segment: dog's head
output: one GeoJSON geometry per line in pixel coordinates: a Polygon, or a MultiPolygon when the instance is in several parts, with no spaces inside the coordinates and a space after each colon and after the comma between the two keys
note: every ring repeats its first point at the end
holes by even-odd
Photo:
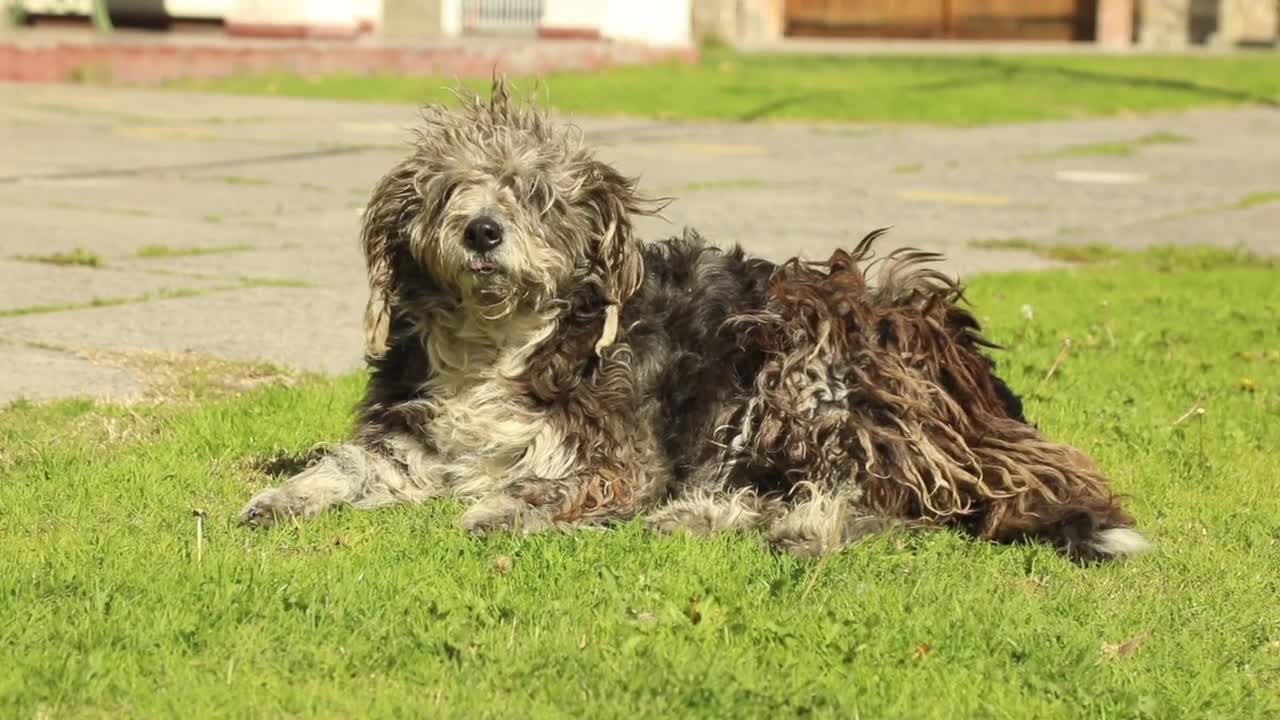
{"type": "Polygon", "coordinates": [[[511,98],[502,79],[495,79],[490,99],[461,93],[461,108],[426,107],[413,152],[380,181],[365,212],[362,235],[370,279],[370,298],[365,320],[366,351],[372,358],[384,353],[391,316],[411,285],[416,293],[436,293],[435,301],[481,322],[499,322],[519,311],[537,311],[575,282],[597,282],[607,303],[619,305],[641,284],[644,265],[632,232],[631,214],[656,212],[655,204],[637,195],[635,182],[594,157],[575,130],[554,126],[540,110],[511,98]]]}

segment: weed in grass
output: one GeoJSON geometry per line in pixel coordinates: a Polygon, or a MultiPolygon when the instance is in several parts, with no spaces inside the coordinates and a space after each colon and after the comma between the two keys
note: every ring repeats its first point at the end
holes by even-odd
{"type": "Polygon", "coordinates": [[[261,178],[233,175],[218,176],[214,179],[225,184],[234,185],[261,186],[266,186],[272,184],[270,180],[261,178]]]}
{"type": "MultiPolygon", "coordinates": [[[[138,248],[135,253],[138,258],[166,258],[171,257],[194,256],[223,253],[249,251],[256,249],[253,245],[243,243],[217,246],[182,246],[178,247],[161,244],[149,244],[138,248]]],[[[214,216],[207,216],[205,222],[220,222],[221,218],[214,216]]]]}
{"type": "Polygon", "coordinates": [[[27,262],[32,262],[64,266],[76,266],[96,268],[103,265],[102,257],[91,251],[81,248],[76,248],[67,252],[58,252],[41,255],[18,255],[16,259],[27,262]]]}
{"type": "Polygon", "coordinates": [[[1165,131],[1158,131],[1128,141],[1106,142],[1068,146],[1059,150],[1041,154],[1027,155],[1028,159],[1042,160],[1075,157],[1100,156],[1131,156],[1144,147],[1158,145],[1190,143],[1192,138],[1165,131]]]}
{"type": "Polygon", "coordinates": [[[688,182],[675,188],[675,192],[689,192],[723,190],[742,189],[759,189],[768,187],[768,183],[762,180],[750,178],[730,178],[713,180],[688,182]]]}
{"type": "Polygon", "coordinates": [[[152,298],[150,294],[115,297],[95,297],[86,302],[72,303],[58,303],[16,307],[10,308],[0,308],[0,317],[14,317],[37,314],[41,314],[74,310],[105,307],[146,301],[152,298]]]}
{"type": "Polygon", "coordinates": [[[1209,206],[1196,207],[1167,214],[1156,219],[1157,222],[1168,222],[1196,216],[1208,215],[1217,213],[1247,210],[1280,201],[1280,192],[1263,191],[1248,194],[1233,202],[1209,206]]]}
{"type": "Polygon", "coordinates": [[[1244,210],[1250,209],[1271,203],[1280,202],[1280,192],[1256,192],[1245,196],[1235,203],[1233,209],[1244,210]]]}
{"type": "Polygon", "coordinates": [[[256,287],[301,288],[314,287],[306,281],[280,278],[262,278],[242,277],[234,284],[197,288],[164,288],[155,292],[136,295],[100,298],[96,297],[86,302],[49,304],[0,309],[0,317],[11,317],[89,309],[147,302],[159,299],[174,299],[195,297],[209,294],[256,287]]]}
{"type": "Polygon", "coordinates": [[[241,276],[239,281],[243,287],[264,287],[287,288],[311,288],[316,286],[312,283],[302,280],[286,278],[272,278],[241,276]]]}
{"type": "Polygon", "coordinates": [[[1064,262],[1085,264],[1114,260],[1126,256],[1125,252],[1109,245],[1098,243],[1077,244],[1067,243],[1043,243],[1024,238],[1004,238],[976,239],[967,243],[973,248],[993,250],[1007,250],[1029,252],[1048,259],[1064,262]]]}
{"type": "Polygon", "coordinates": [[[112,214],[136,217],[150,217],[155,214],[151,211],[146,209],[138,208],[111,206],[97,206],[65,201],[53,201],[49,203],[49,207],[61,210],[70,210],[112,214]]]}
{"type": "Polygon", "coordinates": [[[1123,492],[1158,550],[1130,562],[1079,569],[1040,545],[978,543],[951,532],[901,532],[871,537],[819,564],[770,555],[752,535],[659,537],[629,522],[605,532],[471,538],[455,527],[459,505],[450,501],[367,512],[337,512],[260,533],[229,522],[251,492],[272,481],[246,470],[247,463],[288,456],[274,471],[287,475],[306,462],[308,448],[345,437],[366,376],[259,383],[246,392],[197,393],[195,402],[118,405],[79,400],[0,409],[1,638],[11,660],[0,666],[0,713],[7,717],[70,715],[188,716],[482,716],[518,697],[520,716],[737,717],[1227,717],[1260,720],[1280,716],[1280,628],[1273,609],[1280,590],[1280,495],[1274,492],[1280,446],[1280,309],[1280,289],[1269,261],[1220,250],[1160,249],[1060,271],[973,276],[967,293],[997,343],[1019,331],[1022,304],[1037,308],[1021,344],[994,354],[1013,388],[1032,388],[1045,374],[1066,335],[1081,338],[1098,319],[1097,302],[1109,301],[1117,345],[1078,343],[1026,410],[1047,434],[1087,449],[1123,492]],[[1171,428],[1170,423],[1200,398],[1212,415],[1171,428]],[[192,508],[208,512],[200,551],[195,544],[192,508]],[[1239,388],[1246,372],[1258,389],[1239,388]]]}

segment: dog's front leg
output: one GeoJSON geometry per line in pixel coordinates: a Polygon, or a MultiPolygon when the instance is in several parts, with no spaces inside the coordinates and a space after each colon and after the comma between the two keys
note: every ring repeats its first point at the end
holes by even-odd
{"type": "Polygon", "coordinates": [[[459,521],[460,526],[469,533],[480,534],[492,532],[514,532],[529,533],[545,531],[555,527],[560,503],[550,499],[550,495],[561,496],[569,491],[573,480],[528,479],[482,497],[473,505],[465,511],[459,521]],[[542,488],[537,494],[547,501],[530,497],[527,489],[535,486],[542,488]]]}
{"type": "Polygon", "coordinates": [[[363,509],[369,509],[402,502],[419,502],[443,493],[441,466],[432,452],[410,437],[394,437],[373,448],[351,443],[342,444],[327,452],[321,459],[280,486],[259,491],[247,504],[239,515],[240,523],[265,528],[285,519],[311,517],[331,507],[348,505],[363,509]]]}
{"type": "Polygon", "coordinates": [[[631,518],[653,501],[655,484],[648,477],[611,467],[594,467],[585,469],[571,477],[554,479],[538,478],[524,478],[482,498],[464,513],[460,521],[461,526],[469,532],[480,533],[496,531],[537,532],[570,525],[599,525],[609,521],[631,518]]]}

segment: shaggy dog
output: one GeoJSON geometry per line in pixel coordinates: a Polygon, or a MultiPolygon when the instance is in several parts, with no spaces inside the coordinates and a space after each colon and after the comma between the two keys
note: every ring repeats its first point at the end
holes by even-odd
{"type": "Polygon", "coordinates": [[[660,209],[637,193],[635,182],[594,157],[576,130],[554,126],[540,110],[512,100],[500,79],[488,100],[465,94],[460,111],[429,106],[412,152],[378,183],[365,214],[361,235],[371,287],[364,328],[371,376],[353,436],[282,486],[257,493],[240,515],[244,522],[259,526],[340,506],[369,508],[452,495],[471,502],[460,523],[468,531],[537,531],[642,517],[654,530],[706,533],[760,529],[773,547],[807,557],[827,553],[886,523],[956,527],[994,541],[1041,538],[1078,561],[1128,554],[1147,547],[1094,464],[1080,450],[1046,439],[1023,416],[1020,401],[995,375],[975,318],[962,307],[959,287],[928,266],[938,255],[901,249],[873,262],[872,245],[879,232],[824,262],[768,261],[708,246],[695,233],[649,245],[633,237],[632,218],[660,209]]]}

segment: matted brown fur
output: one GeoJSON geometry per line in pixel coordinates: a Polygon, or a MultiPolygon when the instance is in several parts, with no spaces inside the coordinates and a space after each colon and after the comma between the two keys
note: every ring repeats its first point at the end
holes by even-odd
{"type": "Polygon", "coordinates": [[[1011,416],[995,387],[990,363],[978,350],[993,345],[981,336],[976,319],[963,307],[960,287],[925,264],[938,256],[910,249],[897,250],[878,262],[872,260],[873,233],[852,252],[838,251],[825,263],[787,262],[770,279],[767,311],[738,318],[770,357],[755,379],[753,393],[760,401],[748,410],[753,439],[744,448],[754,460],[777,468],[798,481],[852,482],[863,489],[862,502],[871,512],[932,525],[959,520],[983,537],[1003,541],[1047,526],[1080,522],[1119,527],[1132,525],[1090,457],[1072,447],[1045,439],[1035,427],[1011,416]]]}

